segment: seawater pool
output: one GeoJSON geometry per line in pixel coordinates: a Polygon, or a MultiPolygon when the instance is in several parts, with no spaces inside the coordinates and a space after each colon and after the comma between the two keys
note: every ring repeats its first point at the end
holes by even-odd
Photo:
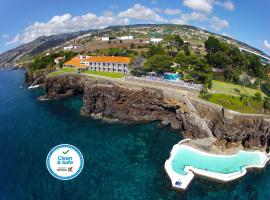
{"type": "Polygon", "coordinates": [[[234,155],[223,156],[219,155],[205,153],[192,148],[188,148],[185,146],[181,146],[171,162],[172,168],[175,172],[182,175],[186,175],[185,167],[187,166],[216,173],[227,174],[241,171],[243,167],[254,166],[260,166],[264,165],[265,160],[265,156],[263,156],[261,152],[253,152],[239,151],[239,153],[234,155]]]}

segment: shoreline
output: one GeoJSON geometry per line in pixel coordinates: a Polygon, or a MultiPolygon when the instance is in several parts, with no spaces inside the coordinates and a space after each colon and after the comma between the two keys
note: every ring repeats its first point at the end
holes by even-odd
{"type": "Polygon", "coordinates": [[[79,94],[83,96],[84,105],[83,109],[84,113],[90,116],[93,114],[100,114],[106,118],[117,119],[121,121],[140,122],[144,122],[159,121],[163,124],[170,125],[174,129],[183,131],[183,138],[200,139],[211,137],[217,140],[216,144],[217,146],[216,151],[223,152],[218,149],[226,150],[234,148],[234,146],[243,146],[244,149],[262,149],[268,151],[268,143],[270,143],[270,123],[269,116],[240,114],[231,113],[226,111],[225,112],[218,106],[196,100],[196,93],[188,91],[128,81],[102,77],[95,77],[79,74],[66,74],[45,79],[44,87],[46,91],[45,99],[59,99],[79,94]]]}

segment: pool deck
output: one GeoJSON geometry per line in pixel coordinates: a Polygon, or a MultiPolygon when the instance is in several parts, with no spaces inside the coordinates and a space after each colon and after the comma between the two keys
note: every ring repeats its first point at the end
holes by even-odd
{"type": "Polygon", "coordinates": [[[254,151],[259,153],[261,157],[264,161],[262,165],[254,165],[246,166],[241,168],[241,171],[227,174],[217,173],[206,170],[198,169],[191,166],[186,166],[183,170],[187,173],[186,175],[182,175],[174,171],[171,164],[174,158],[178,152],[180,148],[184,147],[193,151],[196,151],[202,154],[206,154],[209,156],[229,156],[227,155],[221,155],[209,153],[199,150],[185,143],[190,140],[188,138],[187,140],[183,140],[178,143],[179,144],[174,145],[170,155],[170,158],[166,161],[164,166],[167,173],[171,180],[172,186],[177,189],[186,190],[193,179],[195,175],[203,176],[215,180],[222,182],[227,182],[235,180],[240,178],[246,174],[248,168],[260,168],[258,169],[264,168],[266,164],[269,160],[270,159],[270,155],[264,152],[258,151],[254,151]]]}

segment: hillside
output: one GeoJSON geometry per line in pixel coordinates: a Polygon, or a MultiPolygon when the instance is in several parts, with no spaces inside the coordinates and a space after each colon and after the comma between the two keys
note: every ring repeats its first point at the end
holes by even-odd
{"type": "Polygon", "coordinates": [[[89,46],[94,46],[88,42],[93,40],[93,38],[108,35],[110,36],[133,35],[138,38],[161,37],[165,35],[172,34],[179,34],[182,38],[190,43],[194,47],[200,50],[204,50],[203,42],[210,36],[213,35],[226,42],[247,49],[254,51],[261,55],[267,55],[263,52],[242,42],[226,36],[216,34],[193,26],[185,25],[159,24],[160,25],[146,24],[142,24],[140,25],[114,26],[99,30],[95,30],[81,31],[72,33],[68,33],[59,35],[54,35],[45,37],[41,37],[29,43],[25,44],[1,54],[0,55],[0,66],[10,64],[14,64],[18,61],[23,57],[27,55],[35,55],[47,51],[53,51],[61,48],[65,45],[74,44],[80,45],[84,51],[88,49],[89,46]]]}
{"type": "Polygon", "coordinates": [[[79,31],[81,32],[69,33],[65,34],[48,36],[40,37],[32,42],[28,43],[7,51],[1,54],[0,55],[0,66],[12,63],[14,63],[24,56],[27,55],[33,55],[41,53],[51,48],[56,47],[59,45],[63,44],[65,42],[86,34],[92,31],[79,31]]]}

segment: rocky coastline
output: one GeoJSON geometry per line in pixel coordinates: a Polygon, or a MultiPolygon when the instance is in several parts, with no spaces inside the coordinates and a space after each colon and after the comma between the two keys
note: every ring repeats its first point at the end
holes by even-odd
{"type": "Polygon", "coordinates": [[[173,129],[178,130],[182,134],[184,138],[199,139],[212,137],[215,141],[215,145],[227,148],[231,148],[235,146],[242,146],[248,149],[263,149],[268,151],[270,144],[270,120],[264,116],[254,115],[238,115],[226,112],[220,106],[212,106],[193,100],[191,106],[186,102],[185,97],[178,99],[171,98],[167,96],[160,90],[149,88],[143,88],[125,87],[110,80],[100,79],[94,79],[84,75],[77,75],[63,75],[55,77],[46,78],[44,84],[46,95],[42,98],[49,99],[58,99],[78,95],[83,95],[83,101],[84,105],[82,109],[82,114],[90,116],[95,116],[129,122],[144,123],[156,121],[160,121],[162,125],[168,125],[173,129]]]}

